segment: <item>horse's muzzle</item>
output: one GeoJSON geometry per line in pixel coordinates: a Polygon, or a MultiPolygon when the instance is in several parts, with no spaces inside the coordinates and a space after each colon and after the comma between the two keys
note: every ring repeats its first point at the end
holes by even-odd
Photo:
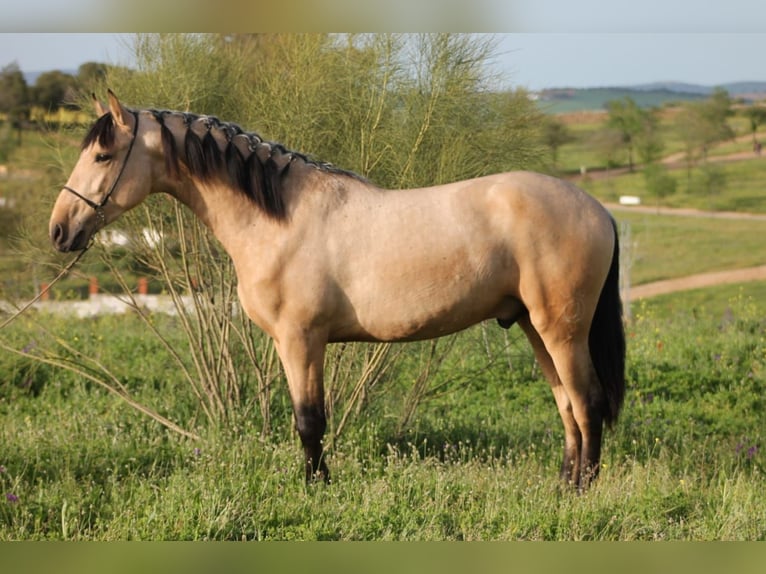
{"type": "Polygon", "coordinates": [[[78,251],[86,248],[88,243],[89,237],[87,232],[81,225],[71,230],[65,224],[57,223],[51,226],[50,231],[51,240],[55,248],[62,252],[78,251]]]}

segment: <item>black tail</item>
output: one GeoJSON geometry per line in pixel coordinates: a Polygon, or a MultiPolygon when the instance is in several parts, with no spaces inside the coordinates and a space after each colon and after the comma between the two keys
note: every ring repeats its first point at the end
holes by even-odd
{"type": "Polygon", "coordinates": [[[617,228],[613,220],[615,238],[612,262],[595,311],[589,334],[589,345],[592,362],[604,392],[605,402],[603,412],[604,422],[610,427],[617,419],[625,396],[625,341],[622,308],[619,286],[619,248],[617,228]]]}

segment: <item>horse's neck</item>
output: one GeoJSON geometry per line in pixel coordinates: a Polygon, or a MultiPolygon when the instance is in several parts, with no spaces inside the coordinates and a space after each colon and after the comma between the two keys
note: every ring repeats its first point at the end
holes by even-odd
{"type": "Polygon", "coordinates": [[[256,251],[259,237],[272,235],[277,232],[273,223],[269,221],[247,197],[232,190],[224,183],[201,183],[190,180],[176,188],[172,194],[176,199],[187,206],[216,237],[235,261],[239,257],[244,241],[249,242],[256,251]]]}

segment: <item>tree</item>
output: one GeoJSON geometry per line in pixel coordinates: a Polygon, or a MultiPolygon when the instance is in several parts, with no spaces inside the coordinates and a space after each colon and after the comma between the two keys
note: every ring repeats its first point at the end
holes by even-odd
{"type": "Polygon", "coordinates": [[[727,120],[731,114],[731,101],[726,91],[718,87],[709,98],[703,101],[687,104],[684,108],[676,117],[675,122],[676,128],[684,143],[686,155],[687,171],[687,181],[690,187],[692,183],[692,169],[700,159],[703,164],[703,187],[708,194],[719,193],[725,186],[726,180],[723,172],[710,166],[707,161],[710,148],[719,143],[733,137],[734,133],[727,120]]]}
{"type": "Polygon", "coordinates": [[[74,103],[76,96],[77,81],[74,76],[57,70],[42,73],[39,77],[38,77],[32,90],[32,103],[43,108],[45,111],[54,111],[66,105],[74,103]]]}
{"type": "Polygon", "coordinates": [[[675,178],[669,174],[667,168],[657,163],[653,163],[646,166],[643,172],[647,189],[650,194],[654,195],[657,201],[657,205],[659,208],[660,201],[664,198],[675,193],[677,187],[677,183],[675,178]]]}
{"type": "Polygon", "coordinates": [[[725,89],[718,87],[707,100],[697,104],[697,111],[701,125],[701,141],[703,157],[706,161],[709,148],[721,142],[734,137],[734,133],[727,120],[732,114],[731,105],[732,103],[728,93],[725,89]]]}
{"type": "Polygon", "coordinates": [[[677,125],[687,148],[687,155],[693,156],[697,152],[702,160],[706,162],[708,153],[711,147],[734,136],[734,133],[727,121],[731,113],[731,101],[727,91],[721,88],[716,88],[711,96],[704,101],[687,104],[685,110],[677,116],[677,125]]]}
{"type": "Polygon", "coordinates": [[[554,116],[546,116],[542,124],[542,142],[551,150],[552,158],[552,166],[555,171],[557,167],[558,153],[560,147],[574,140],[574,136],[563,122],[554,116]]]}
{"type": "Polygon", "coordinates": [[[647,110],[641,110],[640,116],[641,124],[640,129],[634,138],[637,154],[641,162],[646,165],[654,164],[660,158],[665,146],[660,130],[659,108],[651,108],[647,110]]]}
{"type": "Polygon", "coordinates": [[[0,70],[0,113],[5,113],[12,126],[17,129],[18,135],[18,143],[21,144],[21,138],[23,123],[29,116],[29,112],[28,89],[26,81],[17,63],[13,62],[0,70]]]}
{"type": "Polygon", "coordinates": [[[743,114],[749,121],[754,147],[757,143],[757,131],[760,126],[766,123],[766,107],[754,104],[748,107],[744,110],[743,114]]]}
{"type": "Polygon", "coordinates": [[[645,119],[645,114],[632,98],[626,96],[619,100],[611,100],[606,103],[608,115],[607,122],[607,126],[619,133],[621,137],[621,142],[627,151],[630,172],[634,169],[633,153],[635,145],[635,140],[639,133],[642,131],[645,119]]]}
{"type": "Polygon", "coordinates": [[[78,83],[83,86],[89,87],[97,85],[103,82],[107,75],[108,68],[106,64],[95,62],[87,62],[82,64],[78,67],[78,71],[76,77],[78,83]]]}
{"type": "Polygon", "coordinates": [[[615,167],[620,164],[617,159],[617,153],[620,149],[621,144],[623,140],[621,133],[614,129],[608,128],[597,130],[590,138],[591,145],[598,155],[599,159],[603,161],[608,173],[609,169],[615,167]]]}
{"type": "Polygon", "coordinates": [[[28,89],[26,81],[17,63],[14,62],[4,67],[0,71],[0,112],[10,114],[26,105],[28,96],[28,89]]]}

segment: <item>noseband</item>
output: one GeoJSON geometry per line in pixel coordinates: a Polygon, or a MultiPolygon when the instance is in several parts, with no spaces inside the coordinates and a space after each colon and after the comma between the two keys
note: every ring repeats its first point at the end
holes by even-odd
{"type": "Polygon", "coordinates": [[[124,161],[116,177],[108,191],[99,203],[97,203],[86,197],[71,187],[64,185],[63,189],[73,194],[95,210],[99,223],[99,227],[103,226],[105,222],[105,215],[103,209],[115,190],[118,183],[124,171],[133,148],[138,129],[138,122],[139,116],[137,112],[131,111],[135,120],[132,135],[124,161]]]}

